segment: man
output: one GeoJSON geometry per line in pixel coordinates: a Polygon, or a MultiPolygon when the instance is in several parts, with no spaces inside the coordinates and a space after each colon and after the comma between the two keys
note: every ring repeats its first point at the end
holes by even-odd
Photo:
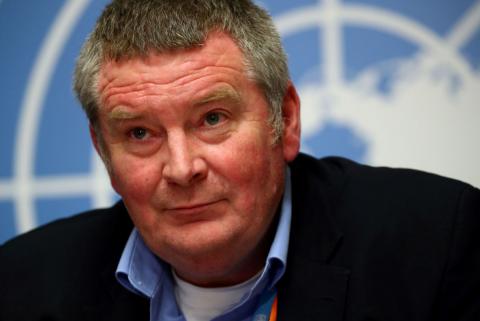
{"type": "Polygon", "coordinates": [[[151,1],[115,1],[106,8],[81,52],[75,75],[75,89],[90,122],[91,137],[108,170],[112,185],[123,200],[109,209],[93,211],[54,223],[16,239],[0,247],[0,320],[389,320],[479,320],[480,314],[480,238],[476,230],[480,225],[480,191],[466,184],[414,171],[365,167],[338,157],[318,160],[298,154],[300,137],[299,98],[289,78],[281,43],[268,14],[247,0],[151,1]]]}

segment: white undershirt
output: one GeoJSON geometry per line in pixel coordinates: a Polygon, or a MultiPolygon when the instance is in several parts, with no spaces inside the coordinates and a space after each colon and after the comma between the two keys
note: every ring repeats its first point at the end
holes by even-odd
{"type": "Polygon", "coordinates": [[[261,277],[262,270],[250,279],[240,284],[228,287],[209,288],[199,287],[180,279],[173,270],[174,282],[174,290],[177,303],[187,321],[209,321],[215,317],[222,314],[239,302],[242,298],[254,285],[256,281],[261,277]]]}

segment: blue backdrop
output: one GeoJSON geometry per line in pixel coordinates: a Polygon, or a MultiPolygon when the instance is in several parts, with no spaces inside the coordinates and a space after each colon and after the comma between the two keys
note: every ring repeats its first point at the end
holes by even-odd
{"type": "MultiPolygon", "coordinates": [[[[480,125],[480,1],[466,0],[311,0],[283,1],[258,1],[271,12],[282,35],[290,60],[291,74],[302,99],[303,150],[318,156],[336,154],[370,164],[418,168],[457,178],[480,187],[480,125]]],[[[71,81],[74,62],[82,42],[107,1],[73,0],[0,0],[0,66],[0,88],[2,100],[0,123],[0,243],[17,234],[54,219],[94,207],[110,205],[115,199],[106,175],[89,142],[87,122],[72,94],[71,81]]]]}

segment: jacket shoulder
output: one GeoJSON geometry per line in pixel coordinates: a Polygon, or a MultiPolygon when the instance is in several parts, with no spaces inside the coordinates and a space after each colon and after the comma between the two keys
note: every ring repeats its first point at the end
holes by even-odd
{"type": "Polygon", "coordinates": [[[61,251],[67,248],[75,248],[78,255],[78,250],[82,248],[81,244],[87,245],[92,242],[97,243],[107,241],[113,234],[124,233],[132,227],[131,223],[121,202],[110,208],[93,210],[77,214],[70,217],[60,219],[41,226],[33,230],[20,235],[4,243],[0,248],[0,252],[4,259],[13,259],[18,256],[20,257],[24,255],[30,257],[34,254],[44,255],[48,256],[53,254],[58,255],[57,251],[61,251]]]}
{"type": "Polygon", "coordinates": [[[480,205],[480,191],[468,184],[452,179],[411,169],[398,169],[361,165],[343,158],[331,157],[318,160],[308,156],[301,155],[298,160],[292,167],[292,188],[293,198],[292,205],[297,211],[297,220],[302,220],[301,228],[314,230],[330,221],[331,230],[335,230],[344,236],[344,247],[352,246],[349,250],[359,253],[372,249],[381,250],[385,244],[389,244],[409,249],[410,253],[416,252],[420,261],[432,256],[438,258],[446,256],[452,236],[466,222],[478,226],[478,213],[480,205]],[[320,216],[323,224],[309,224],[316,221],[320,216]]]}
{"type": "Polygon", "coordinates": [[[115,286],[114,272],[124,246],[132,229],[132,224],[122,203],[118,203],[113,208],[90,211],[50,223],[10,240],[0,247],[0,319],[36,320],[48,316],[54,319],[82,319],[82,313],[101,302],[108,302],[103,299],[109,289],[115,286]]]}
{"type": "Polygon", "coordinates": [[[296,178],[301,180],[305,183],[310,180],[313,184],[317,183],[328,187],[337,189],[337,192],[358,188],[369,194],[377,193],[394,196],[398,193],[421,195],[439,196],[443,193],[458,193],[465,189],[474,189],[470,185],[457,180],[426,172],[412,169],[383,167],[375,167],[361,164],[345,158],[339,157],[328,157],[317,159],[301,153],[299,156],[291,165],[296,178]]]}
{"type": "MultiPolygon", "coordinates": [[[[291,242],[293,251],[289,251],[290,270],[306,266],[307,257],[326,268],[347,270],[349,274],[347,307],[345,314],[347,320],[370,319],[374,315],[378,318],[389,320],[424,319],[434,311],[434,316],[427,319],[448,320],[473,320],[472,316],[480,315],[478,291],[480,280],[478,275],[480,235],[478,231],[480,224],[480,190],[459,181],[415,170],[364,166],[343,158],[333,157],[317,159],[301,154],[291,165],[292,181],[292,234],[291,242]],[[399,302],[405,305],[406,314],[397,310],[399,302]]],[[[308,273],[290,272],[292,288],[308,273]]]]}

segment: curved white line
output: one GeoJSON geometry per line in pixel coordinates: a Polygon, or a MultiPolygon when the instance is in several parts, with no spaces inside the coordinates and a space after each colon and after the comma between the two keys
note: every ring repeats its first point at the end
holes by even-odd
{"type": "Polygon", "coordinates": [[[19,124],[17,128],[14,156],[15,191],[16,221],[17,232],[23,232],[35,227],[34,207],[31,195],[31,186],[34,174],[33,170],[36,148],[36,138],[38,131],[40,116],[45,98],[55,66],[67,40],[78,20],[89,3],[89,0],[68,0],[61,9],[50,29],[36,59],[34,66],[30,75],[22,103],[19,120],[19,124]]]}
{"type": "Polygon", "coordinates": [[[460,48],[477,32],[480,25],[480,0],[479,0],[472,6],[452,29],[447,37],[447,42],[454,48],[460,48]]]}
{"type": "MultiPolygon", "coordinates": [[[[408,40],[424,49],[431,50],[452,64],[467,80],[473,77],[471,69],[468,64],[455,48],[453,48],[428,28],[412,20],[390,11],[369,6],[361,5],[351,5],[342,5],[339,16],[343,24],[366,26],[388,32],[392,34],[408,40]]],[[[325,25],[327,13],[317,6],[311,6],[288,12],[282,15],[275,17],[275,23],[283,37],[302,29],[325,25]]]]}
{"type": "Polygon", "coordinates": [[[346,8],[342,11],[342,18],[347,22],[354,24],[359,24],[363,26],[371,26],[397,35],[402,38],[407,39],[417,44],[424,49],[434,52],[437,56],[441,57],[450,63],[461,73],[465,80],[472,78],[471,68],[460,53],[429,29],[422,25],[412,20],[398,14],[375,8],[370,8],[352,5],[346,8]]]}
{"type": "Polygon", "coordinates": [[[326,16],[323,11],[321,6],[310,6],[288,11],[288,12],[274,17],[274,21],[277,28],[280,34],[284,37],[286,37],[293,33],[298,32],[296,31],[318,26],[317,25],[323,26],[325,24],[326,16]]]}

